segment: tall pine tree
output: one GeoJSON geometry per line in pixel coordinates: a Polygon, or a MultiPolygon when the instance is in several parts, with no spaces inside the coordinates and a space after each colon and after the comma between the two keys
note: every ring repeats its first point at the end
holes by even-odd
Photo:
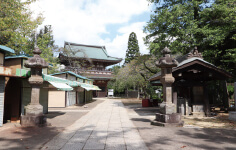
{"type": "Polygon", "coordinates": [[[128,48],[126,52],[126,56],[124,64],[127,64],[137,56],[140,54],[139,49],[139,47],[137,37],[135,33],[133,31],[129,36],[128,44],[128,48]]]}

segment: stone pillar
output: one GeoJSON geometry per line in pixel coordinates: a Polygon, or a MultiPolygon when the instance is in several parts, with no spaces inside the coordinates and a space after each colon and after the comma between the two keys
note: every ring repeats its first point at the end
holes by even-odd
{"type": "Polygon", "coordinates": [[[177,91],[174,91],[173,94],[173,103],[174,103],[176,107],[175,106],[177,112],[177,91]]]}
{"type": "Polygon", "coordinates": [[[30,104],[25,107],[25,115],[21,116],[21,125],[24,126],[42,126],[46,125],[46,116],[43,115],[43,106],[39,104],[40,88],[43,83],[42,72],[42,68],[46,68],[48,67],[48,63],[38,55],[42,54],[40,49],[36,47],[33,52],[34,53],[34,57],[29,58],[29,60],[25,62],[25,67],[31,68],[31,76],[28,80],[32,88],[31,93],[31,100],[30,104]]]}
{"type": "Polygon", "coordinates": [[[167,48],[164,48],[162,51],[163,55],[156,63],[157,67],[160,67],[161,69],[161,78],[160,80],[163,86],[163,101],[160,105],[160,113],[157,113],[156,115],[156,119],[151,123],[152,125],[165,126],[182,126],[183,124],[183,122],[181,120],[181,114],[177,113],[176,112],[176,106],[173,102],[172,104],[172,84],[174,81],[175,80],[173,76],[172,75],[172,68],[177,66],[177,61],[171,57],[170,53],[172,52],[167,48]]]}
{"type": "Polygon", "coordinates": [[[176,108],[175,104],[172,103],[172,84],[174,81],[174,79],[172,75],[172,68],[168,68],[170,67],[166,68],[161,68],[162,75],[160,76],[162,76],[160,80],[163,86],[163,101],[160,105],[160,112],[163,114],[169,114],[176,113],[176,108]]]}

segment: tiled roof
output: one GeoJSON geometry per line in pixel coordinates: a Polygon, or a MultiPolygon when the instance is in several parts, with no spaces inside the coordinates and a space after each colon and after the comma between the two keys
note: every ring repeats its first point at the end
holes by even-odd
{"type": "Polygon", "coordinates": [[[106,50],[105,47],[105,46],[86,45],[73,43],[67,42],[65,42],[65,48],[66,48],[70,50],[71,48],[72,52],[72,53],[70,57],[86,58],[95,59],[105,60],[112,61],[117,61],[117,63],[123,60],[120,58],[112,57],[108,55],[106,50]]]}
{"type": "Polygon", "coordinates": [[[213,66],[215,67],[217,67],[212,64],[200,58],[196,57],[192,57],[192,58],[187,59],[178,64],[176,68],[177,68],[183,65],[191,62],[197,60],[201,61],[205,63],[213,66]]]}
{"type": "Polygon", "coordinates": [[[53,75],[66,74],[67,73],[75,76],[82,79],[90,80],[92,80],[87,78],[87,77],[82,76],[70,71],[65,71],[67,72],[62,72],[51,74],[49,75],[53,75]]]}
{"type": "Polygon", "coordinates": [[[5,59],[9,59],[20,58],[28,58],[32,57],[26,54],[20,54],[22,55],[17,55],[9,56],[5,57],[5,59]]]}
{"type": "Polygon", "coordinates": [[[0,46],[0,51],[8,52],[13,53],[14,53],[16,52],[12,49],[8,47],[1,45],[0,46]]]}
{"type": "MultiPolygon", "coordinates": [[[[201,62],[201,64],[205,64],[205,67],[209,66],[213,69],[219,72],[221,72],[227,76],[229,77],[232,75],[230,74],[222,69],[221,69],[210,63],[201,58],[197,57],[193,57],[188,59],[187,57],[187,53],[186,55],[183,55],[183,56],[176,59],[179,63],[176,68],[175,66],[172,70],[172,73],[178,70],[183,66],[191,64],[193,62],[201,62]]],[[[149,81],[153,81],[159,79],[161,75],[161,72],[159,72],[156,74],[151,77],[150,77],[149,81]]]]}

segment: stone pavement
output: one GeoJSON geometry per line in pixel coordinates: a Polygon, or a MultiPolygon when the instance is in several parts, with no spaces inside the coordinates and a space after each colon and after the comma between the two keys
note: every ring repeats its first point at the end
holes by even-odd
{"type": "Polygon", "coordinates": [[[102,103],[100,104],[84,116],[77,121],[44,145],[42,149],[50,149],[73,150],[89,150],[93,149],[100,150],[127,150],[146,150],[148,149],[139,134],[139,133],[130,120],[122,102],[119,100],[111,100],[107,99],[102,103]]]}
{"type": "Polygon", "coordinates": [[[105,100],[99,99],[94,99],[94,100],[86,104],[87,107],[81,106],[72,106],[65,108],[49,108],[49,113],[45,115],[47,115],[47,120],[51,125],[52,126],[40,127],[21,127],[19,123],[7,123],[2,126],[4,127],[0,127],[0,150],[21,150],[28,149],[32,150],[41,149],[45,143],[46,143],[54,137],[60,133],[67,127],[71,125],[76,121],[88,113],[93,109],[99,104],[103,102],[105,100]]]}
{"type": "Polygon", "coordinates": [[[154,126],[149,123],[155,118],[155,113],[158,112],[159,107],[148,107],[144,108],[139,104],[136,105],[126,105],[127,112],[130,119],[138,130],[140,135],[144,141],[147,147],[151,150],[236,150],[236,129],[216,128],[202,128],[195,126],[186,125],[183,127],[164,127],[154,126]]]}

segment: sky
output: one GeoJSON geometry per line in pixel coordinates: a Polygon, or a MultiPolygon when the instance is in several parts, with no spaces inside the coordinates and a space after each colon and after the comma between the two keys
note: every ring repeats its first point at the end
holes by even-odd
{"type": "Polygon", "coordinates": [[[41,27],[45,25],[52,25],[55,44],[60,47],[64,47],[64,41],[66,41],[80,44],[105,46],[107,51],[110,56],[121,58],[125,58],[127,47],[129,34],[132,32],[135,32],[139,43],[140,51],[143,55],[149,53],[143,41],[143,37],[145,37],[145,33],[143,33],[143,29],[147,22],[149,21],[151,10],[147,0],[38,0],[38,1],[30,5],[30,9],[34,12],[34,16],[42,12],[44,18],[45,18],[41,27]]]}

